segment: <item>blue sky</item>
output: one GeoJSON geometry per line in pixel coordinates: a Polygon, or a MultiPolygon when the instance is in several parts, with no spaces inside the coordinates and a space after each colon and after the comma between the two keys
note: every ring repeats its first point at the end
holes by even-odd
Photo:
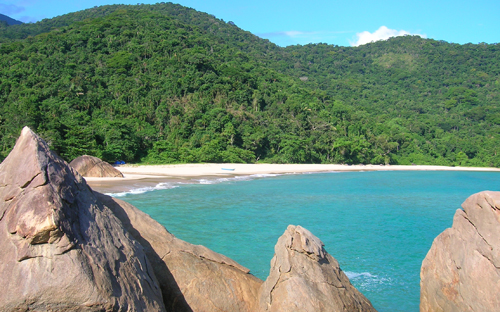
{"type": "MultiPolygon", "coordinates": [[[[211,14],[226,21],[232,21],[241,28],[282,46],[322,42],[344,46],[357,45],[398,35],[415,34],[428,38],[462,44],[469,43],[500,43],[500,0],[426,0],[412,1],[398,0],[372,1],[358,0],[344,1],[332,0],[328,1],[264,0],[241,1],[229,0],[181,0],[177,3],[211,14]]],[[[100,5],[120,3],[136,5],[139,1],[56,0],[0,0],[0,13],[25,22],[32,22],[100,5]]],[[[158,1],[140,1],[152,5],[158,1]]]]}

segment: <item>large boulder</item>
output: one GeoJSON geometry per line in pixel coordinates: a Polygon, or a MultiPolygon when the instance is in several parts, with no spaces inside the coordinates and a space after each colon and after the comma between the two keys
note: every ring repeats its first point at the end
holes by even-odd
{"type": "Polygon", "coordinates": [[[458,209],[455,214],[452,227],[437,236],[432,245],[422,264],[420,276],[421,296],[420,311],[499,311],[500,305],[500,192],[493,192],[485,191],[471,196],[462,204],[463,210],[458,209]]]}
{"type": "Polygon", "coordinates": [[[70,164],[78,173],[84,177],[122,177],[123,179],[123,174],[118,170],[108,163],[96,157],[85,155],[73,159],[70,164]]]}
{"type": "Polygon", "coordinates": [[[323,243],[309,231],[299,226],[290,225],[285,232],[279,239],[275,247],[275,254],[271,262],[271,268],[269,276],[261,287],[259,302],[259,311],[274,311],[278,312],[295,311],[311,312],[326,311],[375,311],[369,300],[356,289],[350,282],[348,278],[340,268],[338,262],[324,250],[323,243]]]}
{"type": "Polygon", "coordinates": [[[99,200],[109,207],[122,222],[127,229],[145,248],[146,254],[151,262],[161,287],[166,308],[171,311],[201,311],[205,312],[218,311],[255,311],[254,306],[257,300],[258,291],[262,281],[249,273],[249,270],[227,257],[217,253],[203,246],[190,244],[177,238],[149,216],[135,207],[121,200],[97,193],[99,200]]]}
{"type": "Polygon", "coordinates": [[[28,128],[24,128],[13,150],[0,166],[0,280],[3,286],[0,292],[0,311],[164,311],[161,292],[154,274],[141,245],[131,238],[120,222],[108,208],[98,201],[84,179],[49,149],[46,143],[28,128]]]}

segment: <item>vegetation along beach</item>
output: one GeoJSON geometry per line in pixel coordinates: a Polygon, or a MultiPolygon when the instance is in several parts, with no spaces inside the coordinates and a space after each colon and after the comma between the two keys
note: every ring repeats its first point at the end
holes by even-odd
{"type": "Polygon", "coordinates": [[[0,311],[239,311],[243,312],[298,311],[494,311],[500,308],[500,101],[500,47],[498,38],[500,2],[488,0],[458,3],[424,0],[413,6],[365,1],[337,2],[179,0],[180,4],[124,1],[5,1],[0,4],[0,267],[0,281],[8,281],[7,291],[0,293],[0,311]]]}
{"type": "Polygon", "coordinates": [[[499,142],[499,47],[495,44],[471,44],[461,45],[415,36],[402,36],[355,47],[321,44],[281,47],[210,15],[178,5],[168,3],[142,6],[101,6],[30,24],[14,25],[0,28],[1,111],[1,154],[4,158],[13,146],[21,128],[27,124],[49,142],[54,150],[68,161],[85,154],[96,156],[110,162],[116,161],[157,163],[228,162],[315,163],[500,166],[499,142]]]}

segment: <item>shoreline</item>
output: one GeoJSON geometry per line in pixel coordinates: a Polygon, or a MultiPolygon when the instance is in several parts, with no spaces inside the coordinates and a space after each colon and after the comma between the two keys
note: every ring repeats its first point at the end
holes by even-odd
{"type": "Polygon", "coordinates": [[[166,165],[121,165],[114,167],[123,173],[124,178],[107,178],[89,177],[85,178],[89,186],[96,191],[106,193],[122,193],[141,188],[153,188],[160,183],[180,184],[184,183],[191,184],[224,178],[233,178],[241,176],[285,174],[297,174],[331,172],[388,171],[468,171],[491,172],[500,172],[500,168],[470,167],[432,166],[424,165],[413,165],[409,166],[395,165],[349,165],[327,164],[211,164],[188,164],[166,165]]]}

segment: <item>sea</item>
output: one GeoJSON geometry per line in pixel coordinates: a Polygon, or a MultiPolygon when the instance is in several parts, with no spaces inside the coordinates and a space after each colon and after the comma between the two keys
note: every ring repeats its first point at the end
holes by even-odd
{"type": "Polygon", "coordinates": [[[353,285],[367,297],[378,311],[418,311],[420,293],[419,280],[420,267],[435,237],[451,226],[455,212],[466,198],[475,193],[485,190],[500,191],[500,172],[392,171],[368,171],[363,172],[336,172],[301,174],[239,176],[207,179],[195,179],[183,182],[163,182],[153,187],[139,188],[127,192],[110,194],[128,202],[150,215],[177,237],[194,244],[199,244],[230,257],[251,270],[252,274],[264,280],[269,273],[270,261],[274,254],[274,246],[289,224],[300,225],[309,230],[324,243],[326,251],[336,258],[353,285]]]}

